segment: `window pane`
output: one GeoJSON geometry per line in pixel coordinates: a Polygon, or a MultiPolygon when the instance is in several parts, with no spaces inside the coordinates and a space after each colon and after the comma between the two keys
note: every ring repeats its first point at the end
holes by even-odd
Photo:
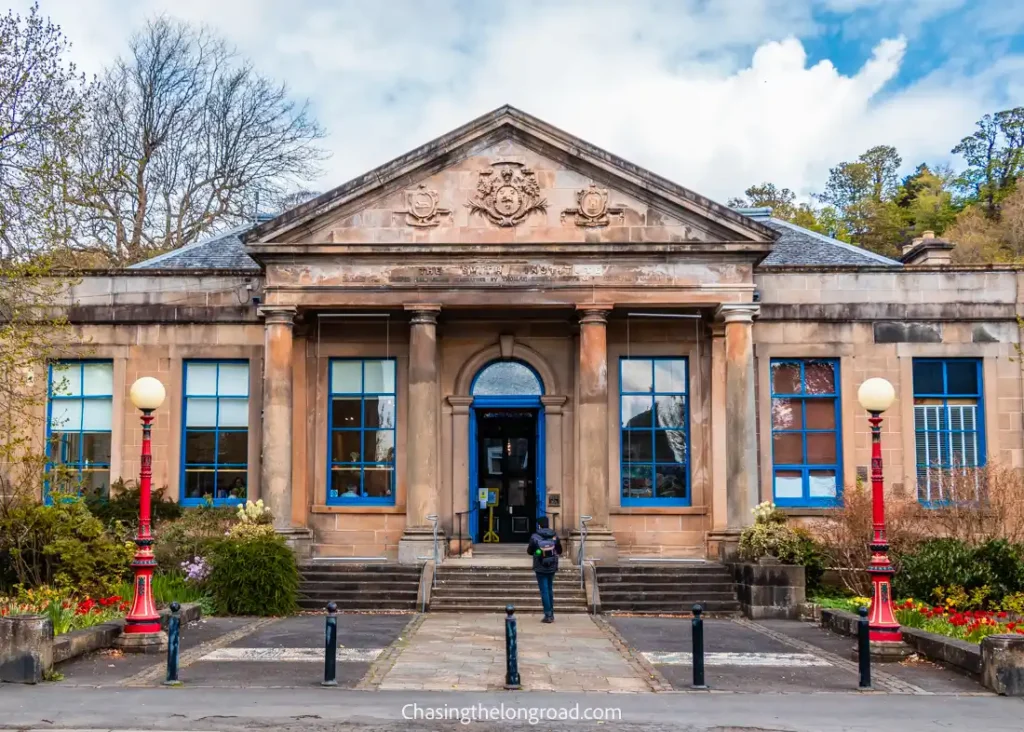
{"type": "Polygon", "coordinates": [[[331,474],[330,497],[335,498],[342,497],[349,498],[360,496],[361,470],[358,468],[332,468],[331,474]]]}
{"type": "Polygon", "coordinates": [[[63,396],[81,396],[81,363],[55,363],[52,367],[51,382],[50,387],[52,395],[63,396]]]}
{"type": "Polygon", "coordinates": [[[668,428],[673,427],[686,428],[685,397],[679,396],[660,396],[656,398],[656,413],[657,421],[656,426],[660,428],[668,428]]]}
{"type": "Polygon", "coordinates": [[[357,428],[361,426],[361,415],[362,401],[358,398],[338,398],[336,397],[332,399],[332,428],[357,428]]]}
{"type": "Polygon", "coordinates": [[[83,454],[82,458],[84,462],[109,464],[111,455],[111,435],[108,431],[101,433],[82,433],[83,454]]]}
{"type": "Polygon", "coordinates": [[[807,464],[826,464],[833,465],[837,464],[836,437],[835,433],[829,432],[823,433],[806,433],[807,445],[807,464]]]}
{"type": "Polygon", "coordinates": [[[364,489],[366,497],[379,498],[391,497],[392,493],[393,477],[394,472],[393,468],[380,466],[367,466],[364,471],[364,489]]]}
{"type": "Polygon", "coordinates": [[[805,362],[804,392],[809,395],[836,394],[835,382],[835,365],[829,362],[815,361],[805,362]]]}
{"type": "Polygon", "coordinates": [[[539,381],[531,369],[521,363],[509,361],[491,363],[479,373],[472,386],[472,394],[477,395],[521,395],[538,396],[542,394],[542,389],[539,381]]]}
{"type": "Polygon", "coordinates": [[[362,361],[333,361],[331,365],[331,393],[360,393],[362,389],[362,361]]]}
{"type": "Polygon", "coordinates": [[[52,430],[66,431],[77,430],[81,429],[82,415],[82,401],[75,399],[68,400],[55,400],[51,402],[51,414],[50,425],[52,430]]]}
{"type": "Polygon", "coordinates": [[[249,415],[248,399],[230,398],[230,399],[219,399],[219,415],[218,426],[222,428],[229,427],[248,427],[249,415]]]}
{"type": "Polygon", "coordinates": [[[69,433],[52,432],[50,438],[50,461],[56,464],[74,463],[78,463],[80,458],[81,438],[81,433],[76,431],[69,433]]]}
{"type": "Polygon", "coordinates": [[[81,481],[79,490],[86,494],[104,497],[109,497],[110,479],[110,471],[109,467],[103,467],[99,468],[88,468],[83,470],[81,474],[81,481]]]}
{"type": "Polygon", "coordinates": [[[621,371],[621,391],[626,392],[651,392],[653,387],[652,380],[652,361],[645,359],[625,359],[620,361],[621,371]]]}
{"type": "Polygon", "coordinates": [[[940,394],[944,392],[943,380],[942,363],[934,361],[913,361],[913,381],[915,394],[940,394]]]}
{"type": "Polygon", "coordinates": [[[364,441],[363,462],[392,462],[394,458],[394,432],[390,430],[377,431],[371,430],[363,433],[364,441]]]}
{"type": "Polygon", "coordinates": [[[652,410],[652,399],[648,396],[621,396],[622,403],[621,414],[621,426],[634,428],[651,426],[652,410]]]}
{"type": "Polygon", "coordinates": [[[219,469],[217,473],[217,498],[245,499],[247,494],[246,482],[247,480],[247,474],[245,470],[229,469],[219,469]]]}
{"type": "Polygon", "coordinates": [[[94,399],[84,401],[83,406],[82,429],[89,431],[110,431],[112,424],[112,400],[108,399],[94,399]]]}
{"type": "Polygon", "coordinates": [[[84,363],[83,368],[83,375],[82,394],[89,396],[105,396],[113,394],[113,366],[109,363],[84,363]]]}
{"type": "Polygon", "coordinates": [[[772,394],[796,394],[800,393],[800,365],[797,363],[772,363],[771,368],[772,390],[772,394]]]}
{"type": "Polygon", "coordinates": [[[213,496],[215,485],[215,473],[213,468],[197,468],[193,469],[187,469],[185,473],[185,494],[187,498],[192,498],[201,499],[207,495],[213,496]]]}
{"type": "Polygon", "coordinates": [[[803,475],[801,471],[776,471],[775,476],[775,498],[802,498],[803,492],[803,475]]]}
{"type": "Polygon", "coordinates": [[[686,360],[656,360],[654,364],[655,380],[655,391],[661,393],[672,392],[683,393],[687,392],[686,360]]]}
{"type": "Polygon", "coordinates": [[[204,399],[189,398],[186,402],[186,427],[207,427],[212,428],[216,427],[217,405],[217,400],[212,398],[204,399]]]}
{"type": "Polygon", "coordinates": [[[622,432],[622,462],[650,462],[652,458],[652,432],[645,430],[626,430],[622,432]]]}
{"type": "Polygon", "coordinates": [[[395,397],[367,397],[365,400],[365,417],[364,426],[369,427],[395,428],[395,397]]]}
{"type": "Polygon", "coordinates": [[[978,379],[978,367],[976,361],[950,361],[946,363],[947,387],[947,393],[951,395],[962,394],[979,394],[978,379]]]}
{"type": "Polygon", "coordinates": [[[217,391],[217,363],[186,363],[186,395],[211,396],[215,395],[217,391]]]}
{"type": "Polygon", "coordinates": [[[188,431],[185,436],[185,464],[214,464],[216,457],[216,432],[196,432],[188,431]]]}
{"type": "Polygon", "coordinates": [[[652,465],[624,465],[621,470],[622,480],[622,497],[627,498],[653,498],[653,476],[652,465]]]}
{"type": "Polygon", "coordinates": [[[806,425],[806,429],[817,430],[834,430],[836,426],[835,419],[835,405],[836,403],[834,399],[805,399],[806,425]]]}
{"type": "Polygon", "coordinates": [[[655,469],[655,490],[657,498],[683,498],[687,497],[686,484],[686,467],[675,465],[658,465],[655,469]]]}
{"type": "Polygon", "coordinates": [[[802,407],[801,400],[795,399],[777,399],[772,399],[772,428],[776,430],[798,430],[803,429],[802,407]]]}
{"type": "Polygon", "coordinates": [[[655,461],[661,463],[676,463],[683,464],[686,460],[686,445],[685,432],[680,430],[663,430],[655,432],[655,461]]]}
{"type": "Polygon", "coordinates": [[[798,465],[803,464],[803,445],[801,433],[775,433],[773,436],[773,463],[779,465],[798,465]]]}
{"type": "Polygon", "coordinates": [[[248,364],[238,363],[223,363],[219,365],[218,388],[218,396],[249,396],[249,371],[248,364]]]}
{"type": "Polygon", "coordinates": [[[811,470],[809,473],[809,496],[813,498],[823,498],[821,497],[834,498],[837,496],[837,483],[835,471],[827,470],[811,470]]]}
{"type": "Polygon", "coordinates": [[[217,457],[219,464],[233,464],[246,465],[248,461],[248,431],[226,432],[221,431],[219,435],[219,441],[217,457]]]}
{"type": "Polygon", "coordinates": [[[395,362],[388,360],[380,361],[366,361],[364,368],[365,377],[364,392],[369,393],[395,393],[395,362]]]}
{"type": "Polygon", "coordinates": [[[331,456],[332,462],[339,463],[357,463],[361,461],[360,452],[360,436],[362,433],[358,431],[334,431],[332,434],[332,451],[331,456]]]}

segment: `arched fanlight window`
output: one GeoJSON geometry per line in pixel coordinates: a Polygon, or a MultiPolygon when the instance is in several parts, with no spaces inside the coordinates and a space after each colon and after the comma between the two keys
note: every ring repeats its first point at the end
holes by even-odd
{"type": "Polygon", "coordinates": [[[540,381],[536,374],[527,366],[522,363],[514,361],[497,361],[486,366],[479,372],[474,380],[471,390],[473,396],[539,396],[543,394],[543,389],[540,381]]]}

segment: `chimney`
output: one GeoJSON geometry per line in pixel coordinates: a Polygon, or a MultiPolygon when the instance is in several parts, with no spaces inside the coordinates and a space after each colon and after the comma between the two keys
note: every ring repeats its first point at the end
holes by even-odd
{"type": "Polygon", "coordinates": [[[951,252],[955,245],[950,241],[936,237],[934,230],[923,231],[920,237],[913,239],[910,243],[903,246],[900,259],[907,267],[918,266],[942,266],[951,264],[951,252]]]}

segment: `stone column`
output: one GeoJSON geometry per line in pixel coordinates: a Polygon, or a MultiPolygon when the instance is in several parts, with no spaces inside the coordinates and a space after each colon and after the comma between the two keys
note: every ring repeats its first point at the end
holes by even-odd
{"type": "Polygon", "coordinates": [[[720,547],[720,557],[727,559],[734,553],[739,532],[753,521],[751,510],[758,503],[759,487],[757,463],[756,414],[752,327],[753,319],[759,312],[759,306],[752,304],[727,304],[719,307],[718,313],[725,325],[725,423],[727,495],[726,500],[727,532],[730,536],[720,547]]]}
{"type": "Polygon", "coordinates": [[[726,529],[728,525],[728,511],[727,506],[728,484],[726,466],[727,459],[726,412],[725,337],[725,323],[716,322],[711,324],[711,366],[710,383],[711,405],[710,419],[711,425],[711,491],[712,527],[715,532],[726,529]]]}
{"type": "MultiPolygon", "coordinates": [[[[576,483],[581,487],[580,514],[593,516],[588,525],[588,535],[585,553],[587,557],[601,560],[605,563],[617,559],[617,548],[610,527],[609,502],[609,430],[608,395],[607,319],[612,306],[578,306],[580,317],[579,376],[579,475],[576,483]]],[[[574,549],[578,551],[578,542],[574,542],[574,549]]]]}
{"type": "Polygon", "coordinates": [[[449,538],[451,542],[452,554],[461,554],[472,545],[472,539],[469,535],[469,514],[458,516],[459,512],[464,512],[470,509],[470,492],[475,493],[476,486],[469,486],[469,459],[471,447],[469,443],[469,412],[473,400],[472,396],[452,396],[447,397],[452,410],[452,479],[453,501],[452,532],[449,538]],[[455,544],[460,535],[460,521],[463,547],[455,544]]]}
{"type": "Polygon", "coordinates": [[[274,526],[279,532],[290,533],[292,526],[292,447],[293,403],[292,371],[294,307],[267,306],[260,308],[259,313],[265,320],[265,345],[263,379],[263,406],[261,477],[261,492],[274,517],[274,526]]]}
{"type": "Polygon", "coordinates": [[[562,449],[562,408],[567,400],[566,396],[546,395],[541,397],[541,402],[544,406],[545,466],[545,492],[548,505],[539,507],[543,511],[557,515],[557,529],[561,535],[567,528],[564,521],[566,515],[564,494],[562,483],[563,460],[562,449]],[[550,498],[553,494],[558,496],[558,506],[552,506],[550,498]]]}
{"type": "Polygon", "coordinates": [[[410,330],[408,396],[406,439],[407,466],[406,523],[404,532],[399,544],[399,562],[413,564],[424,561],[419,557],[432,556],[432,525],[426,516],[439,513],[438,481],[439,461],[437,432],[439,425],[440,402],[438,376],[436,327],[439,305],[406,305],[411,314],[410,330]]]}

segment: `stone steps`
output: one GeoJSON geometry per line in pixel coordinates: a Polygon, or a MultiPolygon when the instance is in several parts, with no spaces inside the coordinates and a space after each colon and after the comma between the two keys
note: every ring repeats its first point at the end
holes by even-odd
{"type": "MultiPolygon", "coordinates": [[[[535,575],[529,567],[463,567],[442,565],[437,574],[437,583],[431,594],[430,610],[437,612],[504,612],[506,604],[513,604],[518,612],[542,613],[542,607],[535,575]]],[[[554,584],[555,613],[580,613],[588,611],[586,598],[580,586],[580,576],[578,568],[568,567],[558,571],[554,584]]]]}
{"type": "Polygon", "coordinates": [[[390,564],[366,564],[323,563],[317,562],[300,564],[299,606],[304,609],[323,610],[329,602],[336,602],[339,610],[393,610],[415,611],[421,575],[421,567],[390,564]]]}
{"type": "Polygon", "coordinates": [[[643,566],[625,565],[597,567],[597,578],[602,611],[648,614],[690,614],[693,604],[700,604],[706,612],[718,614],[738,614],[740,608],[732,575],[726,567],[709,563],[695,566],[691,564],[643,566]]]}

